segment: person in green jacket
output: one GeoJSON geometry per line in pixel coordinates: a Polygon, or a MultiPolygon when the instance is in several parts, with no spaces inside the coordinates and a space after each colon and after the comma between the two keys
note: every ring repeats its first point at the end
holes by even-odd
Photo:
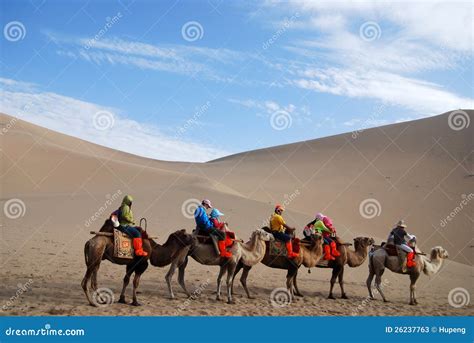
{"type": "Polygon", "coordinates": [[[141,233],[139,229],[135,225],[133,213],[131,208],[132,206],[133,199],[130,195],[126,195],[123,199],[122,203],[118,211],[118,218],[120,225],[118,229],[133,238],[133,246],[135,250],[135,256],[146,256],[149,254],[143,250],[143,243],[141,233]]]}

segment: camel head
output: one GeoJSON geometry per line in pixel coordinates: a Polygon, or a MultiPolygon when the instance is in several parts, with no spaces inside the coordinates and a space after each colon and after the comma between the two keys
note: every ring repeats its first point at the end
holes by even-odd
{"type": "Polygon", "coordinates": [[[446,250],[440,246],[435,246],[437,247],[432,248],[431,253],[431,260],[440,259],[445,259],[449,258],[449,256],[447,250],[446,250]]]}
{"type": "Polygon", "coordinates": [[[190,234],[186,233],[186,230],[184,229],[180,230],[178,230],[170,235],[170,239],[172,238],[180,244],[180,245],[185,246],[189,246],[194,244],[194,240],[195,238],[190,234]]]}
{"type": "Polygon", "coordinates": [[[375,243],[375,241],[373,238],[365,237],[358,237],[354,238],[354,244],[355,248],[359,247],[366,248],[375,243]]]}
{"type": "Polygon", "coordinates": [[[262,229],[256,229],[252,235],[258,235],[258,237],[260,240],[267,241],[273,241],[275,240],[273,235],[270,233],[262,229]]]}

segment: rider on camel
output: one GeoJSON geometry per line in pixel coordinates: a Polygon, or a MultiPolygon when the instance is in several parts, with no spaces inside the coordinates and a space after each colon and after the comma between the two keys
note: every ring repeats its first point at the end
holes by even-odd
{"type": "Polygon", "coordinates": [[[123,199],[122,203],[119,209],[112,214],[112,216],[117,216],[120,224],[121,225],[117,228],[132,238],[133,245],[135,252],[135,256],[146,256],[149,254],[143,250],[143,244],[141,232],[139,228],[135,226],[134,218],[133,213],[131,208],[133,200],[132,196],[126,195],[123,199]]]}
{"type": "Polygon", "coordinates": [[[218,241],[220,256],[225,258],[229,258],[233,255],[226,250],[226,233],[214,227],[213,223],[210,219],[206,211],[212,208],[211,201],[206,199],[202,201],[201,205],[196,208],[194,215],[198,232],[205,235],[210,235],[216,237],[218,241]]]}
{"type": "Polygon", "coordinates": [[[292,238],[288,233],[287,235],[286,230],[294,230],[288,226],[285,222],[282,216],[284,209],[282,205],[276,205],[274,212],[270,219],[270,228],[274,237],[279,240],[285,242],[288,254],[288,258],[292,259],[298,256],[298,253],[293,252],[293,248],[291,240],[292,238]]]}
{"type": "Polygon", "coordinates": [[[398,246],[407,253],[407,259],[406,266],[409,268],[416,266],[414,249],[413,249],[406,243],[405,237],[409,237],[410,240],[414,236],[409,235],[406,230],[407,226],[403,220],[401,220],[397,223],[395,228],[391,230],[388,241],[389,240],[393,239],[394,245],[398,246]]]}

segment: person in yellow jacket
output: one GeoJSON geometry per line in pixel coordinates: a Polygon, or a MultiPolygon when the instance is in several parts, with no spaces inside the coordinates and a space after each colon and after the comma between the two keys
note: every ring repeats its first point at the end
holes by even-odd
{"type": "Polygon", "coordinates": [[[293,248],[291,240],[292,238],[288,233],[287,235],[286,230],[294,230],[287,225],[284,220],[282,216],[284,209],[282,205],[276,205],[275,210],[270,219],[270,228],[274,237],[279,240],[285,242],[288,254],[288,258],[294,258],[298,256],[298,253],[293,252],[293,248]]]}
{"type": "Polygon", "coordinates": [[[131,208],[132,206],[133,199],[130,195],[126,195],[123,199],[122,203],[119,209],[116,211],[120,225],[118,229],[123,232],[132,237],[133,245],[135,252],[135,256],[146,256],[149,254],[143,250],[143,243],[141,233],[139,229],[135,225],[133,213],[131,208]]]}

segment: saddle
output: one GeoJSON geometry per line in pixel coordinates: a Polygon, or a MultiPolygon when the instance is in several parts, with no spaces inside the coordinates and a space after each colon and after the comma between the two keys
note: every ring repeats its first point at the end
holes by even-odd
{"type": "MultiPolygon", "coordinates": [[[[268,242],[266,242],[268,246],[269,255],[272,256],[286,256],[288,255],[286,247],[284,242],[280,240],[275,239],[275,240],[268,242]]],[[[293,238],[292,241],[293,252],[298,253],[300,252],[300,240],[297,238],[293,238]]]]}
{"type": "Polygon", "coordinates": [[[393,256],[398,257],[399,255],[399,248],[397,248],[397,246],[393,244],[387,243],[382,246],[383,248],[387,252],[388,256],[393,256]]]}
{"type": "Polygon", "coordinates": [[[134,259],[134,251],[131,237],[117,229],[113,229],[114,243],[114,257],[119,258],[130,259],[134,259]]]}

